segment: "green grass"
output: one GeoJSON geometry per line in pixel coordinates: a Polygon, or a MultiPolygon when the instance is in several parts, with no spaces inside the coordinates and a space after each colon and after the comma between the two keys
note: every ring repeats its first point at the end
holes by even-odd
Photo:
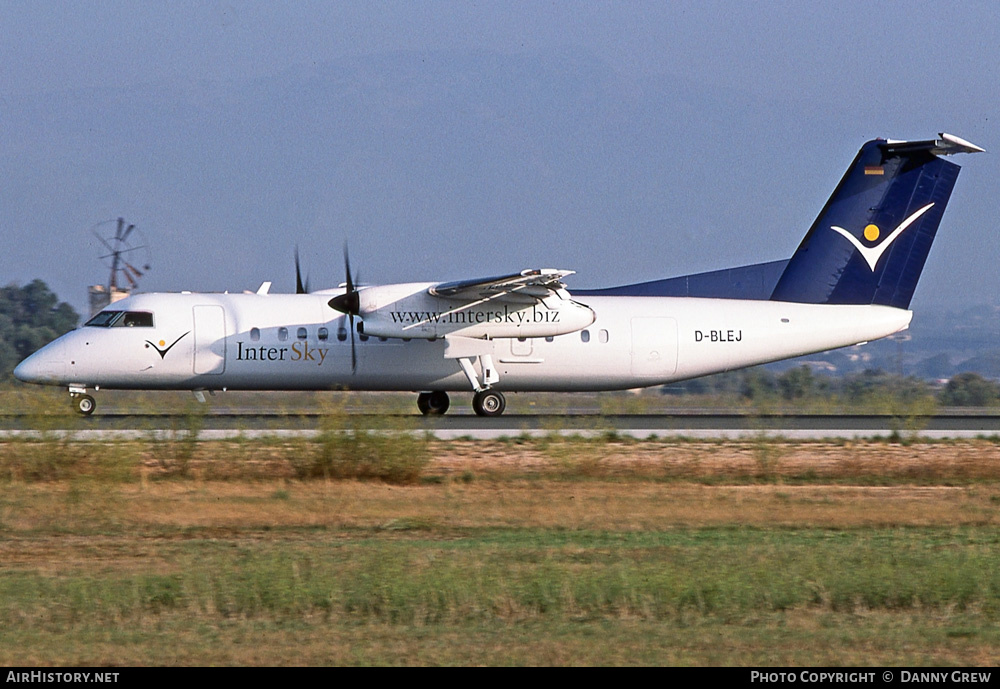
{"type": "Polygon", "coordinates": [[[263,618],[308,621],[316,616],[379,623],[427,624],[466,620],[503,621],[550,616],[558,619],[583,617],[729,620],[799,608],[835,612],[898,611],[977,612],[990,617],[1000,612],[1000,539],[992,529],[910,529],[838,534],[809,530],[701,529],[654,533],[553,532],[542,529],[489,530],[463,535],[427,523],[400,529],[384,529],[346,539],[314,534],[318,542],[307,546],[292,542],[234,546],[201,539],[157,548],[152,557],[157,566],[126,573],[105,567],[61,565],[52,573],[9,570],[0,575],[0,622],[6,628],[43,628],[56,624],[129,623],[170,611],[187,611],[214,620],[263,618]]]}
{"type": "Polygon", "coordinates": [[[165,639],[173,662],[229,662],[316,663],[323,654],[309,645],[297,651],[287,641],[295,636],[344,638],[366,629],[391,642],[395,655],[379,645],[354,648],[351,656],[324,656],[338,663],[644,663],[683,662],[725,664],[859,660],[868,663],[967,663],[1000,641],[1000,550],[995,529],[892,529],[840,532],[805,529],[682,529],[665,532],[578,532],[542,529],[449,529],[425,523],[421,528],[353,533],[313,533],[305,543],[295,534],[230,542],[197,537],[148,545],[144,560],[126,569],[101,562],[101,545],[86,559],[54,565],[52,572],[10,567],[0,575],[0,662],[12,664],[32,659],[20,651],[71,644],[70,663],[98,663],[108,659],[107,639],[129,640],[130,651],[117,650],[120,661],[156,664],[165,660],[156,644],[165,639]],[[471,640],[514,633],[538,640],[537,648],[516,645],[509,655],[497,649],[477,651],[471,640]],[[285,640],[271,650],[241,648],[242,640],[274,635],[285,640]],[[613,633],[615,650],[592,648],[613,633]],[[731,647],[707,645],[712,636],[728,639],[731,647]],[[452,648],[432,643],[463,636],[452,648]],[[182,639],[195,643],[187,653],[179,648],[182,639]],[[857,645],[879,640],[876,646],[863,651],[857,645]]]}

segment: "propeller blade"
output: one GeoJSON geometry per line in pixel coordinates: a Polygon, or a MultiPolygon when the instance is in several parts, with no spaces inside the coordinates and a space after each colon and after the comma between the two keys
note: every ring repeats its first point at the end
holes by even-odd
{"type": "Polygon", "coordinates": [[[348,316],[351,341],[351,362],[352,374],[356,373],[358,360],[356,344],[357,330],[355,318],[360,316],[360,299],[355,280],[351,272],[349,254],[346,241],[344,245],[345,287],[345,292],[330,299],[327,304],[333,309],[348,316]]]}
{"type": "Polygon", "coordinates": [[[304,294],[308,292],[307,288],[303,284],[300,267],[300,263],[298,247],[296,247],[295,252],[296,287],[296,294],[304,294]]]}
{"type": "Polygon", "coordinates": [[[355,291],[355,289],[350,268],[348,247],[345,240],[344,247],[345,273],[346,275],[346,291],[351,292],[355,291]]]}
{"type": "Polygon", "coordinates": [[[351,346],[352,368],[352,374],[356,373],[357,367],[357,363],[356,344],[355,340],[356,334],[355,332],[356,328],[353,313],[348,317],[350,318],[351,336],[351,346]]]}

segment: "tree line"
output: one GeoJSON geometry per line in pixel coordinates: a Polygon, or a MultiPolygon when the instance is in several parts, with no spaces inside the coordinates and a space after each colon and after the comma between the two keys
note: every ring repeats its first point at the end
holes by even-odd
{"type": "Polygon", "coordinates": [[[60,302],[57,297],[42,280],[36,279],[23,287],[12,284],[0,288],[0,380],[11,381],[14,367],[23,359],[57,337],[77,327],[80,315],[67,303],[60,302]]]}
{"type": "Polygon", "coordinates": [[[835,399],[846,404],[872,404],[888,396],[905,403],[931,398],[943,406],[994,406],[1000,403],[1000,384],[973,372],[965,372],[955,375],[943,386],[912,376],[904,376],[877,369],[872,369],[837,377],[815,372],[810,366],[802,365],[777,373],[762,366],[715,375],[663,386],[662,393],[668,395],[701,395],[709,397],[737,397],[747,401],[771,401],[791,404],[835,399]]]}

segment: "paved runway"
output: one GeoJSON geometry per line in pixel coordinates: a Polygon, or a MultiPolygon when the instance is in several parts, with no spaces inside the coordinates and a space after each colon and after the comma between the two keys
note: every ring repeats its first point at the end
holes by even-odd
{"type": "MultiPolygon", "coordinates": [[[[989,437],[1000,435],[1000,416],[989,414],[949,413],[926,417],[902,418],[889,415],[755,415],[731,413],[690,413],[643,415],[570,414],[566,415],[507,415],[492,419],[460,414],[440,416],[350,414],[333,418],[317,413],[211,413],[194,417],[177,414],[100,414],[87,418],[72,416],[45,418],[44,433],[68,434],[79,440],[103,439],[184,433],[195,427],[202,439],[277,436],[312,436],[324,428],[368,428],[430,433],[439,438],[494,439],[519,436],[572,435],[617,435],[635,438],[668,437],[740,439],[765,436],[798,439],[889,437],[894,434],[934,439],[989,437]]],[[[36,418],[14,415],[0,418],[0,437],[38,436],[44,434],[36,418]]]]}

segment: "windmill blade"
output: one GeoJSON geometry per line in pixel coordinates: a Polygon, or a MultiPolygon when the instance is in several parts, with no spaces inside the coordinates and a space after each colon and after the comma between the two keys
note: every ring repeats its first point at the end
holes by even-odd
{"type": "Polygon", "coordinates": [[[96,230],[91,230],[92,234],[99,240],[110,253],[105,256],[98,257],[102,259],[109,257],[114,253],[115,249],[109,244],[107,240],[102,237],[96,230]]]}
{"type": "Polygon", "coordinates": [[[125,261],[124,265],[125,265],[124,271],[132,276],[137,279],[143,276],[143,272],[138,269],[125,261]]]}
{"type": "Polygon", "coordinates": [[[138,287],[138,281],[150,270],[149,250],[141,231],[135,223],[127,223],[123,217],[101,222],[90,228],[90,232],[100,243],[99,259],[103,261],[109,270],[107,286],[108,290],[125,289],[129,291],[138,287]]]}
{"type": "Polygon", "coordinates": [[[117,281],[117,274],[119,271],[119,266],[122,243],[122,237],[124,221],[120,216],[117,220],[117,228],[115,238],[115,246],[113,249],[112,261],[109,285],[109,290],[113,291],[118,286],[117,281]]]}

